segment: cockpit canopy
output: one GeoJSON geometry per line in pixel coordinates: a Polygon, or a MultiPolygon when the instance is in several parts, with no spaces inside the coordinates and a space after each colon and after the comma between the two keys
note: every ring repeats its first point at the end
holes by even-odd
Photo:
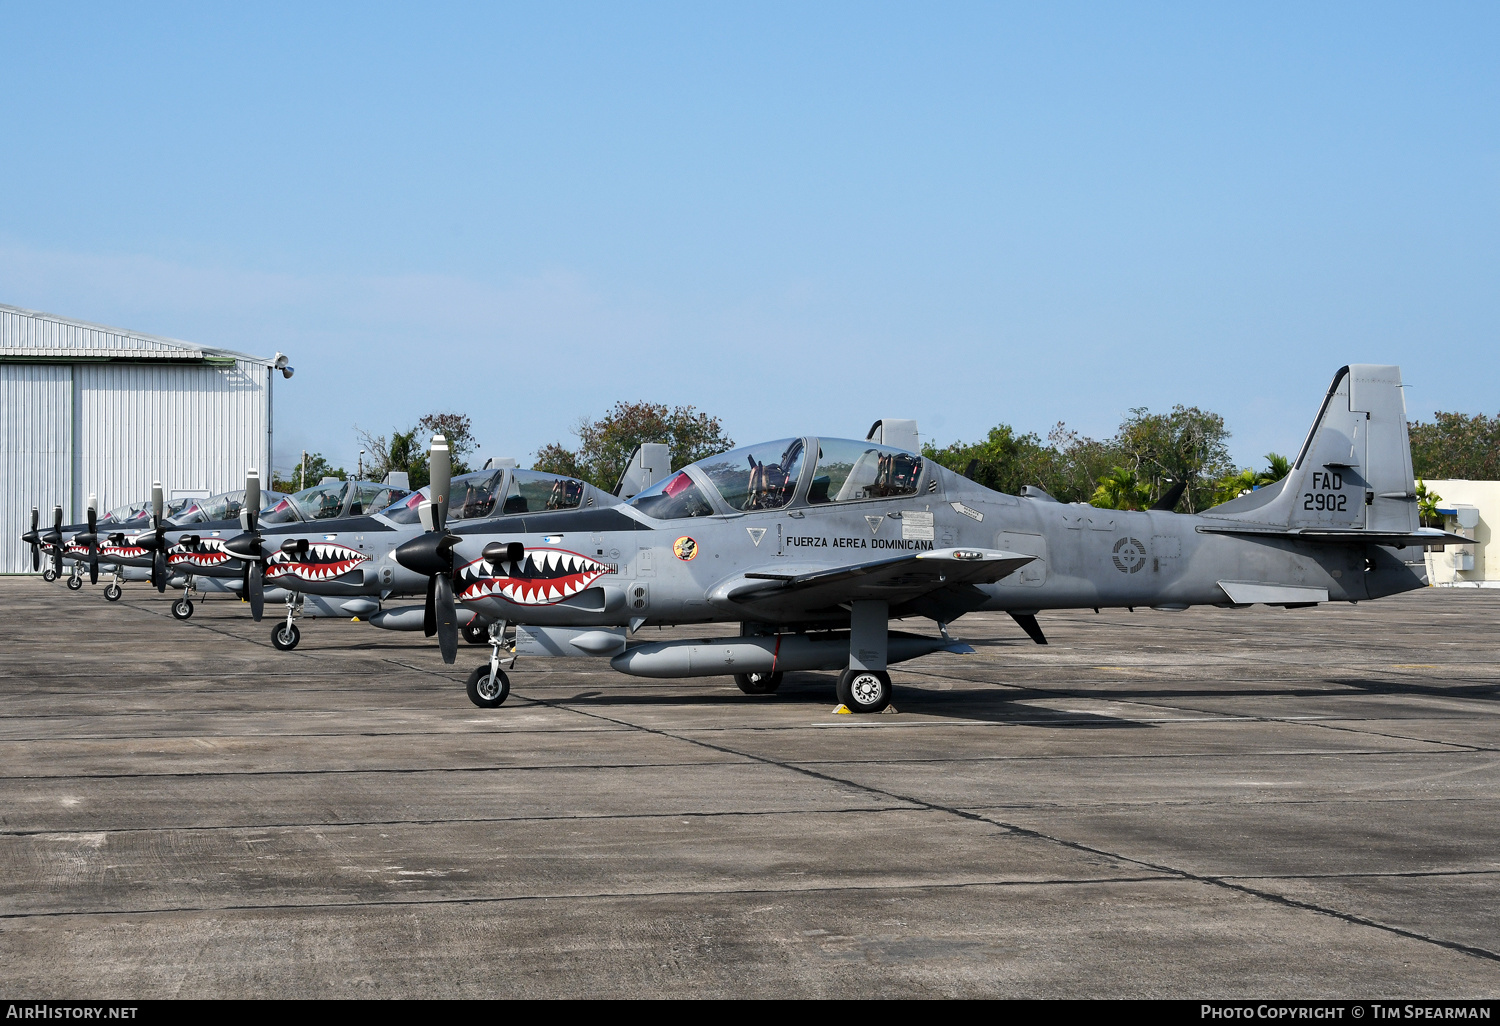
{"type": "MultiPolygon", "coordinates": [[[[585,488],[583,481],[531,470],[511,470],[508,486],[504,484],[505,470],[496,469],[463,475],[453,479],[450,486],[448,521],[481,519],[495,516],[577,508],[582,502],[585,488]],[[505,489],[503,503],[498,493],[503,485],[505,489]]],[[[382,511],[384,517],[400,524],[419,523],[419,507],[430,497],[430,487],[426,487],[382,511]]]]}
{"type": "MultiPolygon", "coordinates": [[[[230,520],[240,517],[246,490],[240,489],[201,499],[192,500],[177,514],[172,517],[174,524],[181,526],[204,522],[230,520]]],[[[272,506],[285,497],[282,492],[262,491],[262,500],[272,506]]]]}
{"type": "Polygon", "coordinates": [[[369,482],[349,482],[336,480],[317,485],[283,498],[261,511],[259,524],[269,525],[337,518],[375,513],[408,494],[407,490],[388,485],[369,482]]]}
{"type": "Polygon", "coordinates": [[[911,453],[868,441],[793,438],[742,448],[701,460],[673,474],[635,496],[629,504],[653,519],[676,519],[726,513],[772,510],[795,504],[812,505],[847,502],[915,494],[923,471],[923,459],[911,453]],[[806,459],[809,451],[817,451],[816,461],[806,459]]]}

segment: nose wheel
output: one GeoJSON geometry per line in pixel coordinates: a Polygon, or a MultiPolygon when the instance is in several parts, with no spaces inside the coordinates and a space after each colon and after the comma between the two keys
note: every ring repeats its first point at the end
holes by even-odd
{"type": "Polygon", "coordinates": [[[191,600],[185,598],[181,598],[174,602],[171,607],[172,616],[180,620],[187,620],[192,616],[195,608],[191,600]]]}
{"type": "Polygon", "coordinates": [[[82,577],[77,575],[71,575],[66,583],[67,589],[76,591],[81,589],[83,585],[82,577]]]}
{"type": "Polygon", "coordinates": [[[57,571],[49,566],[42,571],[43,580],[49,583],[56,581],[58,579],[59,575],[57,571]]]}
{"type": "Polygon", "coordinates": [[[295,649],[300,641],[300,631],[295,623],[288,622],[276,625],[272,633],[272,642],[274,647],[281,651],[289,651],[295,649]]]}
{"type": "Polygon", "coordinates": [[[120,585],[116,583],[109,583],[104,590],[104,596],[106,600],[112,602],[119,601],[122,596],[122,589],[120,585]]]}
{"type": "Polygon", "coordinates": [[[494,708],[504,703],[510,691],[510,684],[507,674],[497,667],[492,669],[489,665],[481,665],[470,674],[466,683],[466,690],[472,703],[482,708],[494,708]]]}

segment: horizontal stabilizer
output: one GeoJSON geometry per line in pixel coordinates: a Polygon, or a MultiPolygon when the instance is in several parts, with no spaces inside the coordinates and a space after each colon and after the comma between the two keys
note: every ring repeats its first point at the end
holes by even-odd
{"type": "Polygon", "coordinates": [[[1388,532],[1311,528],[1280,528],[1241,523],[1203,525],[1198,528],[1201,533],[1226,534],[1251,537],[1284,538],[1313,542],[1347,544],[1354,543],[1396,547],[1457,544],[1476,544],[1474,539],[1435,529],[1422,528],[1409,532],[1388,532]]]}
{"type": "Polygon", "coordinates": [[[1330,601],[1327,588],[1318,588],[1257,582],[1219,581],[1218,585],[1236,605],[1258,603],[1284,605],[1304,605],[1330,601]]]}

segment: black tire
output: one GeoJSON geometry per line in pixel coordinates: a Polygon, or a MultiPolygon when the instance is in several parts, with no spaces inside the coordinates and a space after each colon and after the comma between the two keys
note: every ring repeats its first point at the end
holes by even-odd
{"type": "Polygon", "coordinates": [[[49,583],[56,581],[59,575],[58,572],[49,566],[42,571],[43,580],[49,583]]]}
{"type": "Polygon", "coordinates": [[[180,620],[187,620],[193,615],[194,609],[194,604],[188,599],[184,597],[174,602],[171,607],[172,616],[180,620]]]}
{"type": "Polygon", "coordinates": [[[118,584],[110,583],[104,590],[104,596],[106,600],[112,602],[119,601],[122,596],[122,589],[118,584]]]}
{"type": "Polygon", "coordinates": [[[272,642],[274,647],[281,651],[290,651],[296,648],[300,640],[300,631],[294,622],[290,624],[283,622],[274,627],[272,633],[272,642]]]}
{"type": "Polygon", "coordinates": [[[83,585],[82,578],[77,576],[69,576],[66,586],[70,590],[76,591],[81,589],[83,585]]]}
{"type": "Polygon", "coordinates": [[[773,673],[745,673],[733,675],[736,684],[742,692],[748,695],[761,695],[774,693],[782,681],[784,674],[780,670],[773,673]]]}
{"type": "Polygon", "coordinates": [[[482,622],[476,617],[459,629],[464,640],[471,645],[487,645],[489,641],[489,625],[482,622]]]}
{"type": "Polygon", "coordinates": [[[838,700],[853,713],[878,713],[887,707],[891,700],[891,683],[889,674],[883,671],[847,670],[840,676],[837,686],[838,700]]]}
{"type": "Polygon", "coordinates": [[[508,696],[510,688],[508,677],[503,670],[496,669],[493,682],[491,677],[489,664],[482,664],[469,675],[465,687],[472,703],[483,708],[493,708],[502,705],[508,696]]]}

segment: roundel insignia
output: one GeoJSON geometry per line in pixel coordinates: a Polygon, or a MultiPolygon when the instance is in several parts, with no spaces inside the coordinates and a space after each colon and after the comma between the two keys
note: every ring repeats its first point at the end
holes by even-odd
{"type": "Polygon", "coordinates": [[[1113,561],[1116,568],[1123,573],[1135,573],[1141,570],[1146,560],[1145,547],[1142,542],[1134,538],[1126,537],[1118,540],[1113,547],[1113,561]]]}
{"type": "Polygon", "coordinates": [[[673,553],[681,560],[690,562],[698,553],[698,545],[692,537],[684,536],[677,539],[673,545],[673,553]]]}

